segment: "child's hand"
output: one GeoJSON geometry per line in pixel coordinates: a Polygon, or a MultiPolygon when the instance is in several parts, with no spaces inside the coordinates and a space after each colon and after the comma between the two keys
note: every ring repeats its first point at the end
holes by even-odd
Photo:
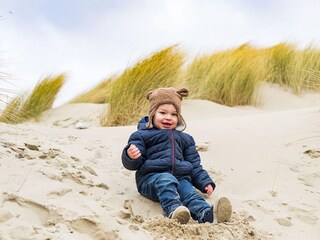
{"type": "Polygon", "coordinates": [[[208,184],[205,188],[206,193],[210,196],[213,192],[214,191],[212,185],[210,184],[208,184]]]}
{"type": "Polygon", "coordinates": [[[127,148],[127,153],[130,158],[134,160],[139,158],[141,155],[140,150],[133,144],[132,143],[128,149],[127,148]]]}

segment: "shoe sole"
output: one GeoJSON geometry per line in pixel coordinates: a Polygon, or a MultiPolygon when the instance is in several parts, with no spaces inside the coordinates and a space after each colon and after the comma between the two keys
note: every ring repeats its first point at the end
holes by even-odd
{"type": "Polygon", "coordinates": [[[176,219],[179,223],[184,224],[185,224],[189,221],[190,217],[190,213],[188,209],[185,207],[181,207],[181,206],[177,208],[174,213],[172,217],[172,219],[176,219]]]}
{"type": "Polygon", "coordinates": [[[217,221],[218,223],[225,222],[229,221],[231,217],[232,213],[232,207],[231,203],[228,198],[224,197],[223,197],[219,199],[217,206],[217,221]]]}

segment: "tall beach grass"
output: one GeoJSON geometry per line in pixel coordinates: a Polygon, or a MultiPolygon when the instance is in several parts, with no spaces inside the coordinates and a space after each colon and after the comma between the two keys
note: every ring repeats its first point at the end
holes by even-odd
{"type": "Polygon", "coordinates": [[[281,86],[295,88],[295,85],[293,81],[292,82],[292,77],[294,66],[296,59],[296,50],[295,46],[286,43],[283,43],[276,45],[266,50],[269,56],[268,62],[268,66],[271,71],[271,78],[268,80],[274,83],[278,84],[281,86]]]}
{"type": "Polygon", "coordinates": [[[0,116],[0,122],[8,123],[11,124],[15,124],[23,121],[23,118],[21,118],[22,112],[19,112],[20,107],[21,108],[23,101],[23,100],[22,96],[17,96],[7,104],[5,108],[2,112],[0,116]]]}
{"type": "Polygon", "coordinates": [[[319,50],[311,46],[302,51],[297,53],[296,61],[294,67],[291,81],[294,83],[294,91],[298,94],[308,90],[315,91],[320,91],[320,50],[319,50]]]}
{"type": "Polygon", "coordinates": [[[211,101],[230,106],[250,104],[254,103],[254,97],[255,91],[260,83],[268,79],[268,72],[264,65],[266,60],[263,53],[247,44],[236,49],[223,51],[206,56],[196,58],[186,70],[185,77],[186,85],[191,89],[192,97],[211,101]]]}
{"type": "Polygon", "coordinates": [[[145,114],[147,105],[146,97],[146,93],[154,88],[161,87],[175,86],[179,83],[177,81],[183,61],[184,54],[174,45],[159,51],[144,59],[135,64],[134,66],[127,69],[114,81],[111,87],[111,93],[109,97],[107,113],[101,118],[101,125],[106,126],[126,125],[136,123],[139,118],[145,114]]]}
{"type": "MultiPolygon", "coordinates": [[[[175,45],[155,52],[128,68],[121,74],[107,78],[92,89],[74,98],[68,103],[108,103],[106,111],[101,116],[101,126],[114,126],[134,124],[147,112],[148,103],[146,99],[146,92],[159,87],[188,87],[190,92],[190,98],[203,99],[229,106],[246,105],[255,105],[258,98],[257,94],[262,83],[269,82],[291,90],[296,94],[301,94],[306,91],[320,91],[320,50],[311,46],[304,49],[298,49],[293,45],[284,42],[268,48],[257,48],[249,44],[245,44],[236,48],[197,56],[186,64],[185,54],[175,45]]],[[[22,94],[10,102],[0,116],[0,121],[14,123],[22,122],[31,118],[36,118],[44,111],[52,107],[54,99],[66,80],[64,74],[54,77],[48,77],[41,81],[29,96],[25,97],[26,94],[22,94]]]]}
{"type": "Polygon", "coordinates": [[[184,54],[175,46],[161,50],[140,61],[132,67],[127,68],[119,77],[112,78],[112,81],[106,80],[90,91],[80,96],[78,102],[92,102],[109,102],[108,110],[101,116],[101,126],[113,126],[133,124],[146,113],[147,103],[145,95],[148,91],[158,87],[165,87],[169,86],[178,87],[182,86],[190,88],[190,98],[204,99],[228,106],[247,105],[253,105],[257,104],[260,85],[265,82],[269,82],[291,90],[296,94],[300,94],[304,91],[319,91],[320,81],[319,77],[320,53],[316,48],[309,47],[300,51],[293,45],[284,42],[269,48],[257,48],[245,43],[240,47],[198,56],[187,65],[184,61],[184,54]]]}
{"type": "Polygon", "coordinates": [[[302,92],[310,90],[315,91],[319,90],[318,86],[320,82],[318,74],[320,70],[320,51],[314,47],[311,46],[301,50],[299,50],[293,45],[286,43],[282,43],[267,49],[268,57],[268,66],[271,71],[271,78],[268,80],[292,91],[296,94],[301,94],[302,92]]]}
{"type": "Polygon", "coordinates": [[[42,112],[51,108],[55,99],[57,94],[65,82],[65,76],[66,75],[62,74],[57,76],[51,77],[47,77],[40,81],[29,96],[25,97],[25,94],[19,95],[10,102],[4,110],[0,116],[0,122],[15,124],[23,122],[30,119],[39,117],[42,112]]]}

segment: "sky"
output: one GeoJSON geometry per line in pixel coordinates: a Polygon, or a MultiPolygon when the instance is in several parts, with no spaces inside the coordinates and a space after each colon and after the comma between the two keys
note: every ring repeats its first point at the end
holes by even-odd
{"type": "Polygon", "coordinates": [[[0,89],[6,88],[18,93],[31,91],[38,82],[45,77],[65,73],[67,77],[67,81],[58,95],[54,106],[62,105],[81,93],[90,89],[105,79],[113,75],[118,74],[138,61],[149,56],[154,52],[176,44],[191,58],[197,55],[214,53],[216,51],[237,47],[245,43],[249,43],[257,47],[269,47],[284,42],[292,43],[299,47],[303,48],[312,44],[320,48],[320,33],[319,29],[320,17],[320,0],[227,0],[66,0],[0,0],[0,75],[5,73],[6,81],[0,81],[0,89]]]}

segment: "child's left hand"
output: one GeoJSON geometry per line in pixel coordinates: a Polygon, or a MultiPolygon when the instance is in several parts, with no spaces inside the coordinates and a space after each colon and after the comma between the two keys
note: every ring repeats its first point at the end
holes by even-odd
{"type": "Polygon", "coordinates": [[[214,191],[212,185],[210,184],[208,184],[205,188],[206,193],[210,196],[213,192],[214,191]]]}

